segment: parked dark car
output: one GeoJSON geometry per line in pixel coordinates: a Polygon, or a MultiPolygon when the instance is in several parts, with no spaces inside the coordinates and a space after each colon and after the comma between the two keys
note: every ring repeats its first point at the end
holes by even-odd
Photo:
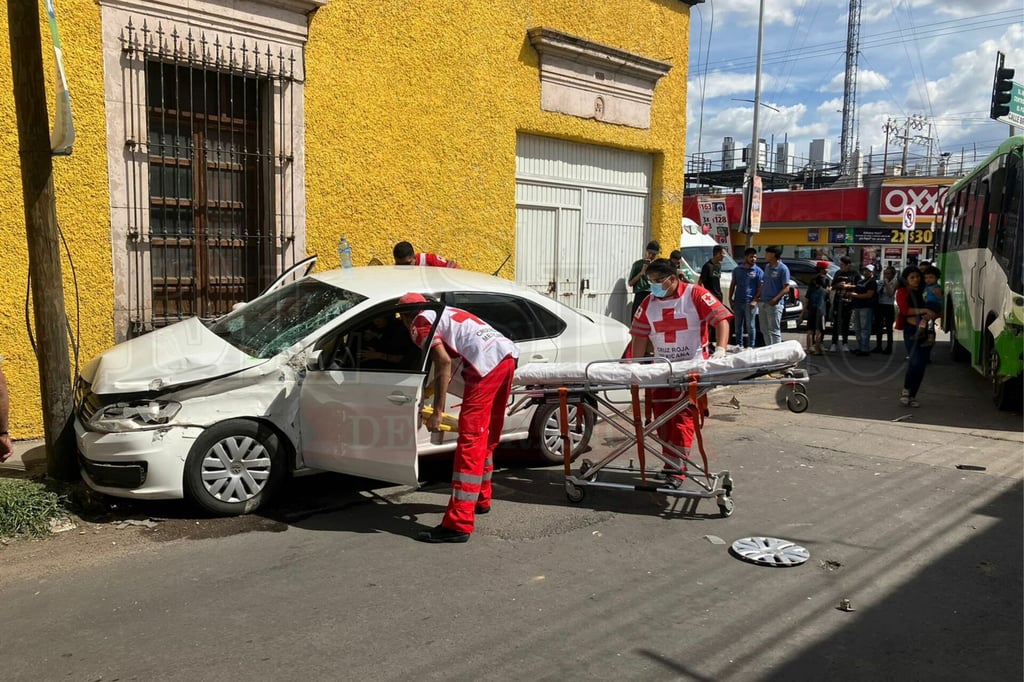
{"type": "MultiPolygon", "coordinates": [[[[809,259],[785,259],[784,262],[789,268],[792,280],[796,281],[796,286],[799,291],[799,300],[802,301],[806,296],[808,286],[817,273],[817,260],[809,259]]],[[[826,296],[826,327],[831,325],[831,307],[830,296],[826,296]]],[[[829,263],[827,271],[827,277],[832,278],[839,268],[835,263],[829,263]]],[[[802,322],[798,325],[798,329],[804,328],[806,324],[802,322]]]]}

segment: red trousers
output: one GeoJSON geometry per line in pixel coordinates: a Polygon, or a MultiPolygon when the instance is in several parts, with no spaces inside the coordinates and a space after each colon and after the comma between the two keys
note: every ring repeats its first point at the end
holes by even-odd
{"type": "Polygon", "coordinates": [[[441,525],[451,530],[467,533],[473,533],[476,506],[489,507],[492,493],[493,452],[500,440],[515,368],[515,359],[508,357],[486,375],[480,378],[469,368],[464,375],[465,385],[459,416],[459,430],[453,468],[452,493],[441,525]]]}
{"type": "MultiPolygon", "coordinates": [[[[695,409],[693,405],[689,405],[663,425],[658,428],[658,436],[688,454],[693,442],[695,431],[695,409]]],[[[683,394],[681,390],[669,388],[650,388],[651,394],[654,420],[657,419],[681,399],[683,394]]],[[[663,453],[678,466],[683,467],[684,463],[679,461],[676,455],[663,448],[663,453]]]]}

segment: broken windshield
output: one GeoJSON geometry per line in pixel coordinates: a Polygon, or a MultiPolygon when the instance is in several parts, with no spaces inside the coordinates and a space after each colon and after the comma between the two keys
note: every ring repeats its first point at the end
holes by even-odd
{"type": "Polygon", "coordinates": [[[209,329],[227,342],[254,357],[265,359],[270,358],[299,341],[353,307],[366,300],[366,296],[332,286],[313,278],[306,278],[287,285],[255,300],[210,324],[209,329]]]}

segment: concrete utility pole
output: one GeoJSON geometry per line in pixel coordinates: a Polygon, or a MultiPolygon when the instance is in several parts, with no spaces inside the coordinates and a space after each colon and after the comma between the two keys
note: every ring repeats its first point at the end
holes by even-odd
{"type": "Polygon", "coordinates": [[[753,104],[752,145],[748,160],[745,185],[744,206],[741,218],[740,232],[746,232],[746,248],[751,248],[754,234],[750,231],[750,215],[752,199],[754,188],[754,179],[757,174],[757,165],[760,157],[759,134],[759,116],[761,89],[763,29],[764,25],[764,0],[760,0],[759,7],[759,14],[755,84],[755,90],[753,104]]]}
{"type": "Polygon", "coordinates": [[[73,401],[58,231],[55,206],[48,116],[45,93],[45,79],[41,54],[42,47],[39,28],[40,14],[37,0],[7,0],[13,88],[18,130],[27,241],[37,345],[37,361],[40,380],[48,475],[61,480],[72,480],[78,477],[73,428],[73,401]]]}

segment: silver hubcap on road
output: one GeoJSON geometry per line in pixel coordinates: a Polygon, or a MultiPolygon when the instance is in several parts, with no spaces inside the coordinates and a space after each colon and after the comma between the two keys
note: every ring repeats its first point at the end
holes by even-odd
{"type": "MultiPolygon", "coordinates": [[[[559,422],[559,411],[555,410],[544,424],[543,437],[546,449],[551,453],[562,454],[562,441],[559,422]]],[[[569,435],[572,451],[575,452],[582,440],[585,427],[584,423],[577,424],[577,406],[568,406],[569,435]]]]}
{"type": "Polygon", "coordinates": [[[732,545],[733,552],[738,556],[753,563],[769,566],[793,566],[801,564],[808,560],[810,554],[805,548],[787,540],[775,538],[755,536],[745,538],[735,541],[732,545]]]}
{"type": "Polygon", "coordinates": [[[220,501],[233,503],[247,501],[261,492],[270,476],[271,460],[264,446],[255,439],[245,436],[236,436],[221,440],[208,450],[202,462],[202,479],[204,487],[210,495],[220,501]]]}

